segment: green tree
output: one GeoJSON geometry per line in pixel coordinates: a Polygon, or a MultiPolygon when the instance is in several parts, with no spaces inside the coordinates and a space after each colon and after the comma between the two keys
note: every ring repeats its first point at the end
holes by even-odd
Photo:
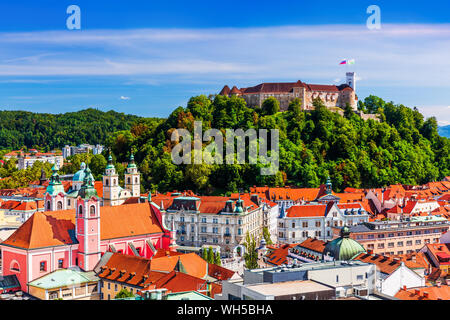
{"type": "Polygon", "coordinates": [[[209,246],[207,254],[207,260],[205,260],[209,263],[214,264],[215,256],[214,257],[214,252],[211,246],[210,248],[209,246]]]}
{"type": "Polygon", "coordinates": [[[115,299],[121,299],[130,297],[134,297],[134,294],[129,291],[125,288],[122,289],[116,294],[115,299]]]}
{"type": "Polygon", "coordinates": [[[268,229],[268,227],[263,227],[263,233],[262,235],[265,240],[267,245],[270,245],[274,243],[272,242],[270,233],[268,229]]]}
{"type": "Polygon", "coordinates": [[[261,108],[264,115],[273,115],[280,111],[280,105],[278,100],[274,97],[269,97],[263,101],[261,108]]]}
{"type": "Polygon", "coordinates": [[[252,269],[258,268],[258,258],[256,241],[253,235],[251,236],[247,231],[246,236],[246,238],[244,244],[245,250],[246,248],[244,255],[245,266],[246,268],[251,270],[252,269]]]}
{"type": "Polygon", "coordinates": [[[220,253],[217,251],[214,258],[214,264],[218,265],[219,266],[223,265],[222,264],[221,260],[220,253]]]}

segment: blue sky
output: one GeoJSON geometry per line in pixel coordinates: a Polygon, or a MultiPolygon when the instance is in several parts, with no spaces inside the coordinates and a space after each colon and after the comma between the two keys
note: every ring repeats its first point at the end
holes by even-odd
{"type": "Polygon", "coordinates": [[[200,94],[217,93],[225,84],[243,87],[271,81],[298,81],[325,84],[342,84],[346,70],[356,71],[358,76],[357,93],[360,98],[375,94],[389,101],[417,107],[427,116],[436,116],[441,124],[450,124],[450,1],[421,2],[417,1],[302,1],[169,1],[55,1],[41,0],[0,3],[0,109],[17,109],[41,112],[59,112],[74,111],[89,107],[148,116],[166,116],[179,105],[185,105],[189,97],[200,94]],[[76,3],[81,9],[81,30],[66,30],[66,7],[76,3]],[[367,6],[377,4],[381,10],[381,30],[370,30],[366,28],[367,6]],[[337,63],[344,58],[355,58],[356,64],[350,67],[341,66],[337,63]]]}

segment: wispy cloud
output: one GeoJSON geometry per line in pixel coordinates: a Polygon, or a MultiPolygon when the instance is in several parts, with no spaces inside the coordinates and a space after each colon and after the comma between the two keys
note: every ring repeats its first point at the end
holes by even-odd
{"type": "Polygon", "coordinates": [[[132,98],[125,96],[120,96],[120,100],[129,100],[132,98]]]}
{"type": "MultiPolygon", "coordinates": [[[[72,77],[95,77],[104,76],[114,78],[122,77],[124,85],[132,85],[136,83],[162,86],[166,84],[187,83],[193,84],[206,83],[220,86],[226,83],[241,86],[253,85],[263,81],[293,81],[300,80],[316,83],[340,83],[346,70],[357,71],[358,89],[375,94],[378,87],[390,88],[393,96],[407,88],[422,88],[415,92],[417,104],[449,106],[450,93],[450,24],[383,24],[381,30],[368,30],[365,25],[334,25],[249,28],[192,29],[83,30],[79,32],[57,31],[10,33],[0,33],[0,81],[25,81],[44,81],[51,77],[66,81],[72,77]],[[440,87],[440,100],[424,101],[421,92],[440,87]],[[342,57],[353,57],[357,63],[352,66],[342,66],[338,64],[342,57]]],[[[449,114],[448,109],[439,110],[449,114]]]]}

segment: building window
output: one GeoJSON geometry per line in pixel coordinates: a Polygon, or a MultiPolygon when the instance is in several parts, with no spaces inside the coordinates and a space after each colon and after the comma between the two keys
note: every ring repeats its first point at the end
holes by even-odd
{"type": "Polygon", "coordinates": [[[91,218],[93,216],[95,216],[95,207],[96,206],[92,205],[90,207],[90,214],[91,218]]]}
{"type": "Polygon", "coordinates": [[[131,182],[131,181],[130,177],[128,177],[127,182],[129,185],[131,182]]]}
{"type": "Polygon", "coordinates": [[[302,223],[302,227],[304,228],[308,227],[308,222],[307,221],[302,223]]]}
{"type": "Polygon", "coordinates": [[[20,267],[17,261],[12,261],[11,264],[10,269],[11,271],[20,272],[20,267]]]}
{"type": "Polygon", "coordinates": [[[292,228],[295,228],[295,222],[292,222],[292,228]]]}
{"type": "Polygon", "coordinates": [[[377,246],[378,249],[384,249],[384,243],[379,243],[377,246]]]}
{"type": "Polygon", "coordinates": [[[57,203],[57,210],[62,210],[63,208],[62,203],[63,202],[59,201],[57,203]]]}
{"type": "Polygon", "coordinates": [[[118,288],[117,284],[115,284],[114,289],[116,292],[118,289],[118,288]]]}
{"type": "Polygon", "coordinates": [[[320,221],[316,221],[315,224],[316,227],[320,227],[321,226],[321,222],[320,221]]]}
{"type": "Polygon", "coordinates": [[[79,216],[82,216],[83,212],[83,208],[81,204],[79,207],[79,216]]]}
{"type": "Polygon", "coordinates": [[[58,262],[58,268],[60,269],[64,268],[63,267],[64,260],[63,259],[59,259],[58,262]]]}
{"type": "Polygon", "coordinates": [[[70,206],[71,204],[71,202],[69,198],[67,201],[67,205],[70,206]]]}
{"type": "Polygon", "coordinates": [[[110,290],[110,283],[108,281],[108,290],[110,290]]]}
{"type": "Polygon", "coordinates": [[[201,218],[201,222],[203,223],[207,223],[207,222],[206,218],[201,218]]]}
{"type": "Polygon", "coordinates": [[[395,243],[392,242],[388,243],[388,247],[391,248],[395,247],[394,246],[394,244],[395,243]]]}
{"type": "Polygon", "coordinates": [[[47,201],[47,211],[50,211],[51,209],[51,205],[50,201],[47,201]]]}
{"type": "Polygon", "coordinates": [[[412,245],[412,241],[410,240],[411,241],[407,241],[406,244],[407,246],[411,246],[412,245]]]}
{"type": "Polygon", "coordinates": [[[109,179],[105,179],[105,186],[109,186],[109,179]]]}
{"type": "Polygon", "coordinates": [[[415,243],[416,245],[420,245],[421,244],[421,240],[416,240],[415,243]]]}
{"type": "Polygon", "coordinates": [[[213,218],[213,222],[214,224],[218,224],[218,219],[217,218],[213,218]]]}
{"type": "Polygon", "coordinates": [[[41,272],[45,272],[47,270],[46,267],[46,261],[41,261],[40,264],[40,270],[41,272]]]}

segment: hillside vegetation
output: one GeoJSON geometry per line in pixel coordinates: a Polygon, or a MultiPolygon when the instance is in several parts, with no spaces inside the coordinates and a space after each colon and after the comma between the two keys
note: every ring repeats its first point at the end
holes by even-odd
{"type": "Polygon", "coordinates": [[[359,188],[378,187],[396,183],[420,184],[450,176],[450,140],[438,135],[436,118],[425,119],[417,109],[386,102],[376,96],[371,96],[360,102],[358,108],[366,112],[379,113],[382,122],[364,121],[347,107],[344,116],[331,112],[318,100],[314,101],[315,110],[308,112],[300,110],[300,100],[293,101],[286,112],[280,112],[275,99],[268,99],[261,109],[248,108],[243,98],[219,96],[210,99],[203,95],[191,98],[185,108],[179,106],[166,120],[141,119],[131,129],[115,132],[107,141],[118,161],[126,161],[132,148],[142,174],[144,187],[159,191],[191,189],[201,193],[222,193],[226,191],[237,191],[254,185],[318,187],[330,175],[335,190],[339,191],[349,186],[359,188]],[[174,145],[170,138],[174,128],[186,128],[192,133],[194,120],[203,121],[203,132],[209,128],[224,129],[280,129],[280,170],[275,176],[262,176],[259,169],[262,165],[239,164],[229,165],[225,164],[175,165],[171,159],[171,151],[174,145]]]}

